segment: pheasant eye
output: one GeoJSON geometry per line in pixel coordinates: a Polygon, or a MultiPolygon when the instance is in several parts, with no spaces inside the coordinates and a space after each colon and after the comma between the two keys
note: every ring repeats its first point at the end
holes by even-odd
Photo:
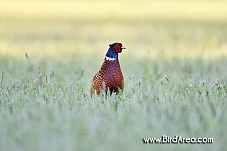
{"type": "Polygon", "coordinates": [[[115,50],[117,53],[121,53],[122,49],[121,51],[121,45],[117,45],[115,46],[115,50]]]}

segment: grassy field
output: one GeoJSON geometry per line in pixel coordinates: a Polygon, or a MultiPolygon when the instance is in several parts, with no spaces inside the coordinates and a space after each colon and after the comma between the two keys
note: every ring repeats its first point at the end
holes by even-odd
{"type": "Polygon", "coordinates": [[[227,42],[226,1],[175,1],[165,0],[157,2],[153,1],[106,1],[85,2],[73,1],[66,2],[60,1],[24,1],[10,1],[0,1],[0,151],[45,151],[104,150],[173,150],[199,150],[204,151],[223,150],[227,147],[226,143],[227,137],[226,129],[227,121],[227,42]],[[120,40],[127,48],[119,57],[125,80],[125,89],[121,98],[108,97],[90,97],[90,89],[92,77],[99,69],[102,63],[109,43],[120,40]],[[173,136],[178,135],[185,137],[214,137],[214,144],[143,144],[142,137],[159,137],[163,135],[173,136]]]}

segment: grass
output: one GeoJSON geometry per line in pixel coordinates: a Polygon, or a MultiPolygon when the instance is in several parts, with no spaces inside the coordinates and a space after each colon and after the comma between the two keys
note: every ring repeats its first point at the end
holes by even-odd
{"type": "MultiPolygon", "coordinates": [[[[177,20],[172,21],[162,18],[157,20],[147,19],[139,21],[135,19],[124,20],[117,18],[110,20],[104,20],[100,18],[95,18],[81,20],[80,18],[72,19],[63,16],[54,20],[24,18],[20,20],[21,14],[13,13],[13,18],[6,15],[8,10],[5,10],[6,14],[0,13],[3,17],[0,23],[0,125],[0,150],[9,151],[16,150],[20,151],[29,150],[39,151],[44,150],[52,151],[61,150],[165,150],[222,150],[227,147],[225,142],[227,138],[226,132],[227,116],[226,109],[227,97],[227,59],[227,39],[226,22],[213,20],[205,21],[191,20],[187,21],[177,20]],[[109,42],[118,40],[124,43],[127,48],[120,56],[120,61],[125,79],[125,89],[122,98],[104,97],[90,97],[90,89],[92,76],[98,71],[102,63],[109,42]],[[214,144],[167,144],[163,145],[143,144],[142,137],[159,137],[163,135],[173,136],[178,135],[185,137],[214,137],[214,144]],[[27,51],[28,57],[24,57],[27,51]]],[[[53,18],[52,14],[48,14],[47,18],[53,18]]]]}
{"type": "Polygon", "coordinates": [[[174,60],[162,61],[141,60],[134,62],[126,63],[121,59],[125,76],[126,89],[122,99],[115,99],[111,97],[90,99],[89,95],[90,77],[89,70],[94,70],[95,66],[89,66],[86,60],[80,64],[80,68],[74,68],[73,64],[46,61],[41,63],[17,62],[10,63],[3,65],[9,69],[4,68],[4,78],[1,88],[1,118],[0,122],[1,126],[1,141],[0,146],[2,150],[73,150],[76,148],[80,150],[106,150],[107,148],[111,150],[111,146],[124,150],[148,150],[152,148],[176,150],[192,150],[196,149],[205,150],[220,150],[225,147],[226,134],[224,134],[226,121],[226,80],[222,75],[226,75],[226,71],[221,68],[227,64],[225,60],[217,60],[209,62],[204,62],[200,60],[184,60],[178,59],[174,60]],[[179,135],[187,137],[214,137],[214,144],[210,145],[190,145],[145,145],[141,142],[143,137],[159,137],[162,135],[167,135],[172,136],[179,135]],[[130,70],[127,70],[127,66],[134,67],[130,70]],[[165,75],[169,77],[169,82],[166,80],[165,75]],[[44,69],[47,65],[51,69],[44,69]],[[52,69],[55,72],[53,77],[52,69]],[[139,70],[140,74],[136,74],[139,70]]]}

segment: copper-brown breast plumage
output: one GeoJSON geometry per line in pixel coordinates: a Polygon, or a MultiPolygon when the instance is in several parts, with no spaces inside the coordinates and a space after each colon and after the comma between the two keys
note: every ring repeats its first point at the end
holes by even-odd
{"type": "Polygon", "coordinates": [[[110,61],[108,60],[104,60],[104,62],[101,68],[98,73],[97,72],[93,78],[92,86],[91,90],[91,94],[95,92],[99,95],[103,90],[106,94],[109,89],[111,95],[114,91],[117,95],[119,92],[119,88],[122,92],[123,91],[124,85],[124,80],[120,65],[118,60],[114,60],[110,61]]]}

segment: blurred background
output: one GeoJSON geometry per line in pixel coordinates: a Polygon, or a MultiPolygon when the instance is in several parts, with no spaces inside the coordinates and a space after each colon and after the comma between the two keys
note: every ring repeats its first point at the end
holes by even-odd
{"type": "MultiPolygon", "coordinates": [[[[161,0],[157,1],[153,0],[121,0],[95,0],[91,1],[87,0],[82,1],[76,0],[65,1],[63,0],[50,0],[46,1],[42,0],[25,0],[21,1],[15,0],[2,0],[0,4],[0,53],[1,57],[6,56],[16,58],[20,58],[26,52],[34,58],[41,57],[63,59],[67,56],[77,57],[78,55],[89,56],[99,55],[99,57],[104,54],[110,42],[118,41],[124,43],[127,47],[127,56],[145,57],[154,58],[166,57],[207,58],[227,57],[227,33],[226,29],[227,11],[227,1],[223,0],[161,0]]],[[[121,54],[126,56],[126,53],[121,54]]]]}

